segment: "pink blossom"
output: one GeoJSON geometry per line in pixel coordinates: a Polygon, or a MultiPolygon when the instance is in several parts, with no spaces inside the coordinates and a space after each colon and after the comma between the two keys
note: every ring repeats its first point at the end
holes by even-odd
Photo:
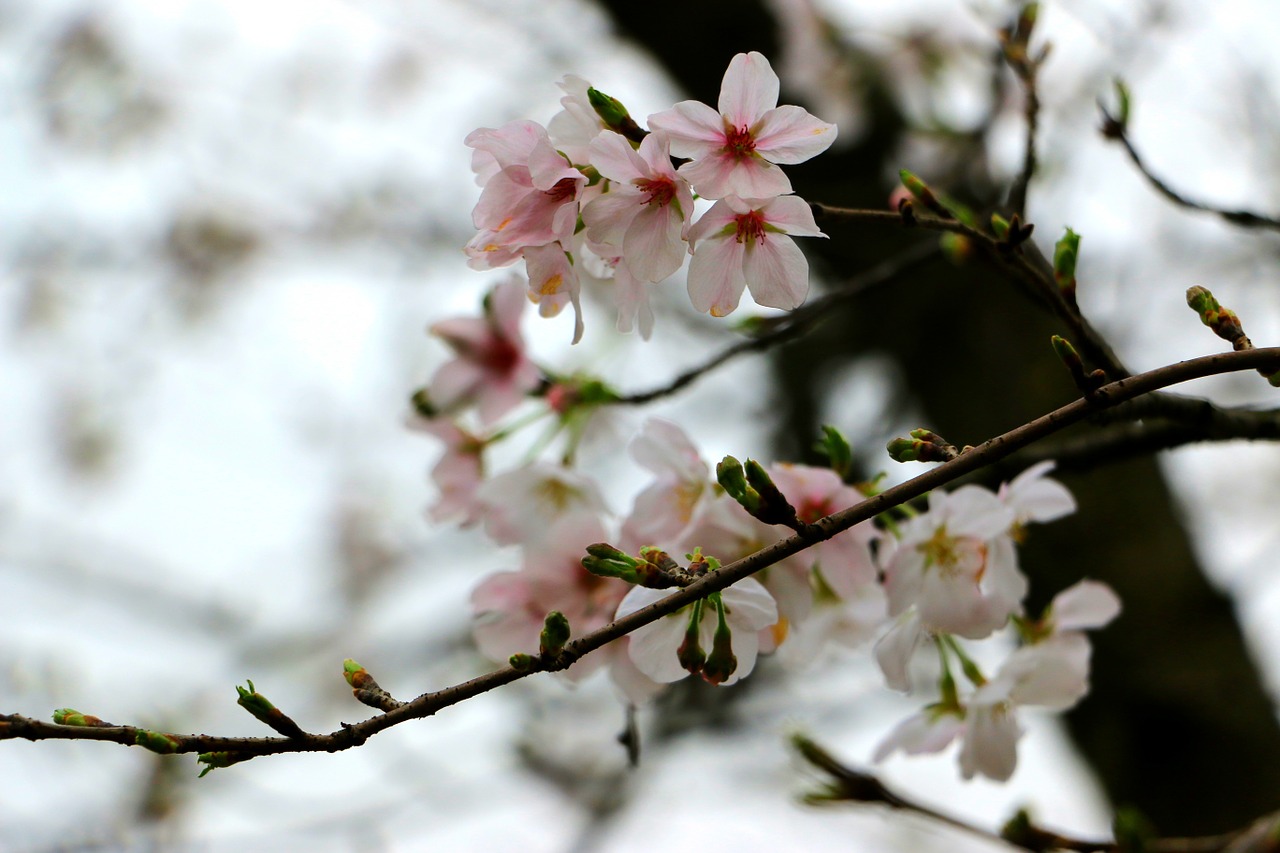
{"type": "Polygon", "coordinates": [[[718,201],[689,229],[688,236],[693,256],[688,274],[688,292],[695,309],[709,312],[714,316],[724,316],[737,308],[744,289],[749,288],[755,301],[761,305],[791,310],[804,301],[808,288],[808,262],[789,235],[806,236],[827,236],[818,229],[810,207],[799,197],[786,196],[769,199],[745,199],[729,196],[718,201]]]}
{"type": "MultiPolygon", "coordinates": [[[[827,586],[840,598],[848,598],[876,582],[877,572],[871,552],[871,543],[879,537],[870,521],[864,522],[789,559],[801,561],[818,572],[827,586]]],[[[778,488],[796,510],[800,521],[810,523],[861,502],[864,497],[847,485],[831,469],[780,463],[769,467],[768,472],[778,488]]]]}
{"type": "Polygon", "coordinates": [[[631,514],[624,523],[622,535],[623,549],[634,550],[645,546],[673,547],[683,543],[683,535],[693,522],[700,507],[714,495],[708,466],[681,428],[672,422],[650,417],[629,444],[629,453],[640,465],[655,475],[655,480],[636,497],[631,514]]]}
{"type": "Polygon", "coordinates": [[[590,85],[587,80],[569,73],[557,85],[566,93],[560,100],[563,109],[549,120],[547,128],[553,145],[576,165],[584,165],[592,162],[588,145],[605,127],[590,103],[588,92],[590,85]]]}
{"type": "Polygon", "coordinates": [[[455,357],[440,367],[429,381],[428,394],[431,404],[442,411],[450,411],[465,405],[476,404],[482,423],[491,424],[518,405],[540,381],[540,372],[526,354],[519,326],[525,302],[522,283],[514,277],[492,289],[485,300],[483,318],[462,317],[443,320],[432,325],[429,331],[444,341],[455,352],[455,357]]]}
{"type": "Polygon", "coordinates": [[[577,344],[581,339],[584,328],[581,309],[579,280],[576,272],[563,245],[557,241],[546,245],[526,248],[524,254],[529,281],[528,298],[539,306],[539,314],[544,317],[557,316],[566,304],[571,304],[574,310],[575,322],[572,343],[577,344]]]}
{"type": "Polygon", "coordinates": [[[671,163],[666,136],[660,133],[650,133],[636,151],[622,135],[606,130],[590,143],[591,162],[610,182],[608,191],[583,207],[582,216],[590,240],[615,247],[620,251],[628,269],[642,281],[657,282],[669,277],[681,266],[687,250],[682,235],[689,224],[694,202],[687,182],[677,175],[671,163]]]}
{"type": "Polygon", "coordinates": [[[933,633],[952,633],[971,638],[983,638],[1005,624],[1009,615],[1019,611],[1028,584],[1018,569],[1015,549],[1009,534],[1016,514],[988,490],[975,486],[965,486],[952,493],[934,492],[930,497],[929,512],[906,521],[901,527],[901,540],[886,539],[880,553],[891,615],[897,616],[915,605],[923,630],[933,633]]]}
{"type": "Polygon", "coordinates": [[[584,511],[593,513],[605,510],[604,502],[595,481],[568,468],[543,462],[537,462],[503,473],[486,481],[476,493],[487,534],[500,544],[521,544],[531,547],[546,540],[550,530],[558,519],[584,511]]]}
{"type": "Polygon", "coordinates": [[[825,150],[836,139],[836,126],[820,121],[798,106],[777,107],[779,79],[762,53],[736,54],[724,75],[717,110],[697,101],[682,101],[672,109],[649,116],[648,125],[653,131],[664,131],[670,136],[673,155],[692,159],[679,169],[703,198],[718,199],[731,195],[764,199],[791,192],[791,182],[776,164],[800,164],[825,150]]]}
{"type": "MultiPolygon", "coordinates": [[[[775,603],[765,588],[752,578],[746,578],[721,592],[736,668],[721,684],[732,684],[749,674],[754,667],[758,651],[758,631],[776,622],[778,617],[775,603]]],[[[689,675],[678,656],[692,617],[694,605],[689,605],[673,614],[661,618],[632,632],[629,653],[633,662],[642,673],[658,683],[674,682],[689,675]]],[[[670,595],[672,591],[633,587],[618,607],[617,618],[621,618],[670,595]]],[[[711,653],[718,624],[716,608],[708,601],[703,604],[698,629],[698,641],[702,650],[711,653]]]]}
{"type": "MultiPolygon", "coordinates": [[[[471,597],[474,612],[473,635],[480,650],[493,660],[504,661],[515,653],[537,654],[545,617],[553,610],[565,614],[575,638],[607,625],[630,586],[616,579],[598,577],[586,571],[580,563],[587,545],[607,539],[601,523],[591,514],[575,513],[556,521],[544,544],[527,550],[520,571],[492,574],[476,588],[471,597]]],[[[574,664],[565,674],[572,680],[577,681],[624,652],[625,643],[616,642],[596,651],[574,664]]]]}
{"type": "Polygon", "coordinates": [[[482,193],[473,211],[473,222],[479,232],[465,247],[472,269],[489,269],[511,264],[529,248],[558,241],[568,244],[577,224],[579,198],[586,183],[586,176],[574,167],[551,145],[545,129],[535,123],[518,121],[497,129],[482,128],[467,136],[467,144],[476,149],[472,164],[484,183],[482,193]]]}
{"type": "Polygon", "coordinates": [[[409,421],[410,428],[428,433],[444,442],[446,451],[433,468],[431,476],[440,493],[439,499],[429,510],[430,519],[438,522],[460,517],[462,526],[468,526],[478,521],[480,509],[475,496],[483,477],[482,453],[485,442],[450,421],[442,418],[427,419],[415,415],[409,421]]]}

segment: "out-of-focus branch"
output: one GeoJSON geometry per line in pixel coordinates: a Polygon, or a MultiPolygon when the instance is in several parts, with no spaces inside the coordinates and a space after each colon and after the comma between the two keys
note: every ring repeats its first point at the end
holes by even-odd
{"type": "Polygon", "coordinates": [[[1126,378],[1130,373],[1104,339],[1063,295],[1054,280],[1052,270],[1039,254],[1024,252],[1021,246],[1012,246],[996,237],[979,230],[956,219],[916,214],[908,216],[889,211],[842,208],[811,201],[810,206],[818,220],[845,222],[894,224],[905,227],[959,234],[969,239],[972,244],[1020,283],[1034,300],[1047,306],[1053,314],[1066,324],[1072,340],[1094,364],[1104,370],[1110,379],[1126,378]]]}
{"type": "Polygon", "coordinates": [[[1048,53],[1047,46],[1034,56],[1030,53],[1029,42],[1038,12],[1038,3],[1028,3],[1022,9],[1015,23],[999,32],[1002,57],[1021,83],[1024,91],[1024,114],[1026,129],[1022,167],[1011,188],[1008,203],[1011,212],[1025,217],[1028,186],[1037,168],[1037,157],[1036,150],[1040,104],[1037,87],[1038,70],[1048,53]]]}
{"type": "Polygon", "coordinates": [[[1100,104],[1103,121],[1101,131],[1104,137],[1119,142],[1127,154],[1130,160],[1151,186],[1167,199],[1179,207],[1213,214],[1230,223],[1241,227],[1280,230],[1280,218],[1240,209],[1233,210],[1213,205],[1190,197],[1175,189],[1152,172],[1142,158],[1129,137],[1125,121],[1111,113],[1100,104]]]}
{"type": "Polygon", "coordinates": [[[833,308],[876,287],[893,282],[909,271],[939,256],[938,246],[922,244],[885,261],[865,272],[851,278],[837,288],[787,314],[761,321],[753,336],[730,346],[704,363],[680,374],[665,385],[646,391],[622,396],[615,400],[616,404],[639,405],[674,394],[738,356],[752,352],[761,352],[799,337],[832,315],[833,308]]]}
{"type": "MultiPolygon", "coordinates": [[[[83,739],[142,746],[162,754],[199,752],[209,766],[225,766],[262,755],[295,752],[336,752],[361,745],[373,735],[407,721],[431,716],[443,709],[538,672],[564,670],[586,654],[809,547],[954,480],[988,466],[1102,410],[1109,409],[1171,385],[1206,376],[1242,370],[1280,370],[1280,347],[1253,349],[1207,356],[1173,364],[1104,385],[1089,395],[958,454],[954,459],[848,508],[803,527],[800,532],[702,577],[663,599],[565,644],[556,654],[523,657],[519,668],[507,667],[402,703],[384,702],[387,712],[322,736],[300,731],[293,737],[256,738],[178,735],[113,724],[70,711],[59,712],[62,720],[74,719],[76,724],[48,723],[19,715],[0,715],[0,739],[58,740],[83,739]]],[[[349,682],[359,690],[367,684],[350,677],[364,670],[353,664],[345,667],[349,682]]]]}
{"type": "Polygon", "coordinates": [[[948,825],[987,840],[1034,853],[1058,850],[1082,853],[1112,853],[1139,849],[1153,853],[1261,853],[1274,850],[1280,830],[1280,814],[1266,815],[1238,831],[1210,836],[1187,838],[1142,838],[1139,847],[1119,842],[1082,839],[1047,830],[1033,823],[1025,812],[1020,812],[997,833],[894,792],[873,775],[848,767],[804,735],[794,735],[792,744],[804,759],[828,776],[822,789],[805,795],[804,802],[815,805],[828,805],[845,802],[887,806],[893,809],[914,813],[934,821],[948,825]]]}

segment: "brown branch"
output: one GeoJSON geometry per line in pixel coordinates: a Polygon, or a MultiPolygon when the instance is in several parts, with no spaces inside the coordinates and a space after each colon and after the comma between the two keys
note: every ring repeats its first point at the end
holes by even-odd
{"type": "Polygon", "coordinates": [[[1099,104],[1103,117],[1102,133],[1104,137],[1119,142],[1136,168],[1152,187],[1168,200],[1180,207],[1212,214],[1230,223],[1241,227],[1280,230],[1280,218],[1245,210],[1231,210],[1191,198],[1176,190],[1150,170],[1129,138],[1125,124],[1099,104]]]}
{"type": "MultiPolygon", "coordinates": [[[[1216,354],[1180,362],[1107,384],[1089,395],[987,441],[914,478],[805,527],[803,531],[712,572],[663,599],[574,640],[550,660],[531,655],[522,669],[504,668],[437,691],[425,693],[378,716],[344,726],[331,734],[290,738],[220,737],[204,735],[165,735],[164,753],[229,753],[234,762],[256,756],[293,752],[335,752],[362,745],[369,737],[408,720],[431,716],[443,709],[538,672],[565,669],[589,653],[640,628],[855,525],[1004,458],[1021,449],[1101,411],[1187,380],[1241,370],[1280,370],[1280,347],[1216,354]]],[[[71,726],[48,723],[18,715],[0,715],[0,740],[20,738],[31,740],[60,739],[97,740],[135,746],[147,731],[133,726],[71,726]]]]}
{"type": "MultiPolygon", "coordinates": [[[[1002,832],[996,833],[902,795],[889,788],[873,775],[848,767],[807,737],[798,734],[792,738],[793,745],[803,758],[830,777],[823,789],[804,796],[806,803],[820,805],[847,802],[886,806],[901,811],[912,812],[985,839],[1035,853],[1055,850],[1076,851],[1082,853],[1117,853],[1134,848],[1116,842],[1082,839],[1053,832],[1036,825],[1022,812],[1007,824],[1002,832]]],[[[1153,853],[1232,853],[1275,848],[1246,846],[1250,841],[1275,832],[1280,822],[1280,814],[1267,815],[1236,831],[1212,836],[1185,838],[1159,838],[1143,839],[1140,849],[1153,853]]]]}

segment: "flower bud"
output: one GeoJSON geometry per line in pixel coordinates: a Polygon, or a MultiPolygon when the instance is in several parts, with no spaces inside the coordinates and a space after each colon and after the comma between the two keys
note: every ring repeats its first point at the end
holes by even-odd
{"type": "Polygon", "coordinates": [[[731,631],[727,623],[724,605],[720,593],[715,593],[707,599],[715,604],[717,615],[717,625],[713,638],[713,647],[702,668],[702,677],[708,682],[714,685],[722,684],[736,671],[738,663],[732,649],[731,631]]]}
{"type": "Polygon", "coordinates": [[[253,756],[247,756],[240,753],[227,751],[200,753],[197,758],[198,763],[206,765],[197,778],[202,778],[213,769],[224,768],[248,760],[253,756]]]}
{"type": "Polygon", "coordinates": [[[682,667],[692,674],[696,674],[700,672],[706,660],[705,652],[700,648],[699,630],[704,604],[704,600],[698,600],[690,608],[690,616],[683,641],[677,650],[678,660],[682,667]]]}
{"type": "Polygon", "coordinates": [[[911,172],[903,168],[899,173],[903,185],[911,194],[918,201],[931,212],[943,218],[954,218],[952,212],[940,202],[929,186],[911,172]]]}
{"type": "Polygon", "coordinates": [[[1187,305],[1198,313],[1202,322],[1213,330],[1219,337],[1232,343],[1235,350],[1251,349],[1253,345],[1249,341],[1235,312],[1221,305],[1207,288],[1194,286],[1186,290],[1187,305]]]}
{"type": "Polygon", "coordinates": [[[569,620],[559,611],[551,611],[545,618],[539,641],[539,655],[545,659],[555,658],[562,652],[571,635],[569,620]]]}
{"type": "Polygon", "coordinates": [[[256,691],[252,681],[248,680],[248,690],[237,685],[238,698],[237,703],[257,719],[286,737],[304,737],[305,733],[296,722],[279,710],[264,696],[256,691]]]}
{"type": "Polygon", "coordinates": [[[510,655],[509,661],[509,665],[518,672],[529,672],[533,667],[535,660],[531,655],[520,653],[510,655]]]}
{"type": "Polygon", "coordinates": [[[53,711],[53,719],[56,724],[62,725],[84,727],[110,727],[114,724],[106,722],[95,716],[84,714],[76,710],[68,708],[64,708],[53,711]]]}
{"type": "Polygon", "coordinates": [[[843,480],[848,476],[852,468],[852,452],[848,441],[838,429],[830,425],[822,425],[823,437],[814,446],[814,450],[828,461],[829,467],[843,480]]]}
{"type": "Polygon", "coordinates": [[[605,126],[637,144],[647,135],[647,131],[643,130],[631,117],[625,107],[620,101],[593,88],[587,88],[588,101],[605,126]]]}
{"type": "Polygon", "coordinates": [[[1076,306],[1076,279],[1075,275],[1079,248],[1080,236],[1067,227],[1065,234],[1055,245],[1054,258],[1054,278],[1059,290],[1072,307],[1076,306]]]}
{"type": "Polygon", "coordinates": [[[135,739],[135,744],[159,754],[171,754],[177,751],[182,744],[181,739],[173,735],[147,730],[138,730],[135,739]]]}
{"type": "Polygon", "coordinates": [[[956,448],[940,436],[926,429],[914,429],[909,434],[910,438],[897,438],[890,441],[886,448],[891,458],[896,462],[919,461],[923,462],[938,461],[944,462],[956,458],[959,453],[956,448]]]}
{"type": "Polygon", "coordinates": [[[746,509],[750,514],[755,515],[759,505],[759,495],[748,486],[741,463],[733,456],[725,456],[716,468],[717,480],[726,493],[746,509]]]}
{"type": "Polygon", "coordinates": [[[746,479],[758,496],[756,511],[752,513],[756,518],[767,523],[784,525],[794,528],[800,525],[796,511],[775,484],[766,470],[756,460],[748,459],[745,464],[746,479]]]}

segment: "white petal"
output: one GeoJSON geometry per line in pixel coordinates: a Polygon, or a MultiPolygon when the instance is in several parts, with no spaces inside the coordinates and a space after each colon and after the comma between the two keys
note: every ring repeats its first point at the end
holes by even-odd
{"type": "Polygon", "coordinates": [[[731,61],[722,81],[722,86],[718,102],[719,112],[731,126],[750,128],[767,112],[777,105],[779,90],[779,78],[763,55],[754,51],[747,54],[737,54],[731,61]]]}
{"type": "Polygon", "coordinates": [[[1111,588],[1103,583],[1086,579],[1061,592],[1052,600],[1050,613],[1055,630],[1064,631],[1099,628],[1113,620],[1121,612],[1121,601],[1111,588]]]}

